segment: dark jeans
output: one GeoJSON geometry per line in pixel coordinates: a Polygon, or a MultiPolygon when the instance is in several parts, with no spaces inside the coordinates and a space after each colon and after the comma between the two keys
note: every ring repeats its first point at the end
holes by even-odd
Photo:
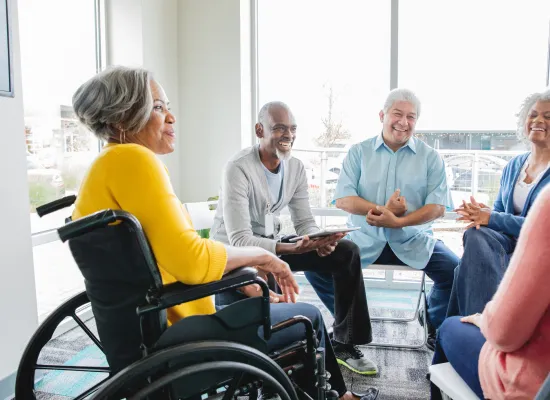
{"type": "Polygon", "coordinates": [[[341,343],[361,345],[370,343],[372,339],[372,331],[365,289],[362,274],[359,247],[350,240],[341,240],[333,253],[325,257],[321,257],[315,252],[293,255],[285,255],[280,258],[288,263],[292,271],[305,271],[305,275],[321,300],[330,311],[335,319],[333,327],[334,340],[341,343]],[[319,276],[322,283],[318,284],[314,276],[319,276]],[[326,286],[330,286],[330,293],[325,290],[326,286]]]}
{"type": "MultiPolygon", "coordinates": [[[[453,272],[460,259],[442,242],[438,240],[430,259],[424,270],[429,277],[435,282],[428,296],[428,318],[432,326],[437,329],[445,319],[454,276],[453,272]]],[[[333,283],[330,275],[313,272],[305,272],[306,276],[308,280],[314,288],[320,298],[330,311],[333,312],[334,307],[329,305],[334,304],[335,295],[333,283]]],[[[405,265],[394,253],[387,243],[384,250],[374,264],[401,265],[405,265]]],[[[361,285],[363,288],[363,282],[362,275],[358,274],[356,279],[361,281],[361,285]]]]}
{"type": "Polygon", "coordinates": [[[507,268],[516,244],[516,239],[486,227],[481,227],[480,229],[470,228],[465,232],[463,237],[464,253],[460,262],[455,271],[455,276],[447,316],[460,315],[464,316],[482,312],[486,304],[491,300],[497,289],[507,268]]]}
{"type": "MultiPolygon", "coordinates": [[[[460,317],[456,316],[445,320],[438,331],[435,351],[432,364],[438,364],[449,362],[460,376],[476,394],[479,398],[484,399],[479,379],[478,370],[478,362],[481,349],[486,340],[477,326],[467,323],[460,322],[460,317]]],[[[435,400],[440,400],[442,397],[438,388],[432,384],[431,387],[431,398],[435,400]]]]}
{"type": "MultiPolygon", "coordinates": [[[[271,325],[278,323],[291,318],[297,315],[301,315],[310,319],[316,332],[319,342],[319,346],[325,348],[325,367],[331,376],[329,380],[332,389],[338,392],[340,397],[347,391],[345,383],[337,362],[331,342],[327,340],[328,336],[323,320],[322,315],[318,308],[312,305],[304,303],[289,304],[287,303],[280,303],[276,304],[271,304],[270,311],[271,325]]],[[[268,343],[268,352],[282,348],[295,342],[305,339],[305,327],[301,324],[296,324],[273,334],[268,343]]],[[[317,395],[315,385],[316,384],[309,379],[300,380],[296,377],[294,377],[297,384],[315,399],[317,395]]],[[[224,306],[219,305],[218,294],[216,297],[218,308],[223,307],[234,301],[238,301],[240,298],[231,293],[231,296],[225,296],[224,306]]],[[[258,329],[258,335],[263,336],[263,326],[258,329]]]]}

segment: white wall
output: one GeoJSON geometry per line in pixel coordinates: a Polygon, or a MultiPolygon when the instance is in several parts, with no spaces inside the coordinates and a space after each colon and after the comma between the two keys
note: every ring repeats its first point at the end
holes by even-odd
{"type": "Polygon", "coordinates": [[[209,197],[218,193],[222,169],[227,160],[243,147],[252,144],[252,125],[250,109],[250,41],[249,0],[198,1],[194,0],[179,0],[178,6],[179,106],[180,115],[179,122],[181,185],[180,199],[185,202],[190,201],[204,201],[209,197]]]}
{"type": "MultiPolygon", "coordinates": [[[[177,0],[107,0],[105,4],[106,21],[105,26],[107,65],[141,66],[152,71],[156,80],[163,86],[171,103],[170,107],[177,120],[179,120],[178,83],[177,29],[178,5],[177,0]]],[[[171,180],[177,195],[181,196],[180,181],[180,145],[172,154],[161,157],[169,169],[171,180]]],[[[176,135],[183,124],[176,123],[176,135]]],[[[181,137],[177,137],[177,142],[181,141],[181,137]]]]}
{"type": "Polygon", "coordinates": [[[0,185],[0,219],[1,223],[0,236],[0,327],[0,380],[12,374],[16,369],[25,346],[36,328],[38,324],[32,251],[26,166],[26,155],[24,134],[23,109],[17,9],[17,0],[8,0],[11,7],[11,19],[15,89],[15,98],[0,97],[0,131],[2,138],[2,146],[0,146],[0,170],[4,172],[4,178],[9,178],[9,185],[0,185]]]}
{"type": "Polygon", "coordinates": [[[177,0],[142,0],[142,12],[144,17],[142,21],[142,34],[143,66],[153,72],[156,80],[162,85],[170,102],[170,108],[176,119],[176,149],[172,154],[161,157],[168,168],[173,186],[177,195],[182,196],[180,177],[181,173],[180,164],[182,138],[180,132],[185,125],[180,120],[178,90],[178,49],[177,45],[178,41],[177,32],[178,4],[177,0]]]}
{"type": "Polygon", "coordinates": [[[131,0],[105,0],[105,7],[106,47],[107,65],[142,66],[143,58],[142,39],[142,10],[140,5],[141,1],[131,0]]]}
{"type": "Polygon", "coordinates": [[[182,201],[204,201],[209,197],[217,194],[224,164],[235,153],[243,147],[252,144],[251,95],[250,0],[201,1],[197,0],[110,0],[106,2],[107,65],[140,65],[152,71],[167,93],[176,119],[176,152],[161,158],[167,164],[176,193],[182,201]]]}

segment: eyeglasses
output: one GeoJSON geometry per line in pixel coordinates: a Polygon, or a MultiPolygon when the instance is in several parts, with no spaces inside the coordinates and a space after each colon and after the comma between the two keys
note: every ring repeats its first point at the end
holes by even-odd
{"type": "Polygon", "coordinates": [[[270,128],[270,129],[272,132],[281,133],[283,134],[287,132],[294,134],[297,130],[297,126],[288,126],[280,124],[278,124],[270,128]]]}

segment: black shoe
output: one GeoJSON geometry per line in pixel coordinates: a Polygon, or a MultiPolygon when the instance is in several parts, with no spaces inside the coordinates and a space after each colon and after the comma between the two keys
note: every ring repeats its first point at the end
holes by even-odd
{"type": "Polygon", "coordinates": [[[375,388],[370,388],[364,393],[358,393],[352,392],[353,395],[360,398],[360,400],[374,400],[378,399],[379,394],[379,390],[375,388]]]}
{"type": "MultiPolygon", "coordinates": [[[[428,335],[426,345],[426,347],[432,351],[435,351],[436,335],[436,330],[430,322],[428,316],[429,315],[426,315],[427,327],[428,335]]],[[[425,307],[421,306],[418,313],[418,321],[421,326],[424,327],[423,316],[425,311],[425,307]]]]}
{"type": "Polygon", "coordinates": [[[436,338],[436,334],[434,333],[428,333],[428,337],[427,339],[426,346],[429,350],[434,351],[435,351],[436,338]]]}

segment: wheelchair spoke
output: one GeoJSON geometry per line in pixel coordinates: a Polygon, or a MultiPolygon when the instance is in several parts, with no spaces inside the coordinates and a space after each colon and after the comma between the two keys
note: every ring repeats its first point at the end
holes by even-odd
{"type": "Polygon", "coordinates": [[[76,314],[76,311],[73,311],[72,316],[75,321],[84,331],[89,337],[103,353],[105,353],[103,348],[99,340],[84,323],[76,314]]]}
{"type": "MultiPolygon", "coordinates": [[[[144,398],[178,379],[214,370],[219,371],[236,372],[236,371],[260,378],[263,382],[268,384],[278,393],[282,400],[291,400],[289,395],[280,382],[266,372],[252,365],[231,361],[216,361],[214,362],[207,362],[188,366],[169,373],[159,378],[132,395],[128,400],[138,400],[144,398]]],[[[119,393],[114,390],[109,391],[108,387],[100,394],[106,398],[119,393]]]]}
{"type": "Polygon", "coordinates": [[[231,381],[228,388],[227,389],[222,400],[231,400],[233,397],[237,388],[239,388],[240,385],[245,375],[245,372],[240,373],[235,375],[231,381]]]}
{"type": "Polygon", "coordinates": [[[110,373],[110,367],[80,366],[54,365],[52,364],[47,365],[41,364],[36,364],[34,369],[41,370],[61,370],[65,371],[86,372],[91,372],[110,373]]]}

